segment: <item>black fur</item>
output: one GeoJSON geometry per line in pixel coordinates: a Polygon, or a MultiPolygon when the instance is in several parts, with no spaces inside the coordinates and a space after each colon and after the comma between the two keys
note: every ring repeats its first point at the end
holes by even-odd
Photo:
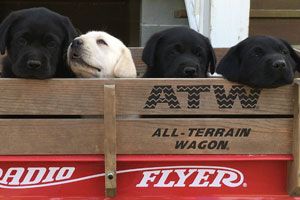
{"type": "Polygon", "coordinates": [[[11,77],[43,79],[55,77],[76,77],[67,66],[66,59],[66,52],[68,46],[77,35],[77,33],[70,20],[66,17],[45,8],[31,8],[12,12],[4,19],[0,26],[0,48],[1,54],[7,53],[7,55],[4,59],[3,64],[2,77],[11,77]]]}
{"type": "Polygon", "coordinates": [[[216,69],[217,73],[222,74],[227,79],[231,81],[241,83],[252,87],[263,88],[272,88],[282,86],[293,82],[295,71],[300,69],[300,58],[293,49],[286,41],[270,36],[255,36],[253,37],[249,37],[230,49],[221,61],[216,69]]]}
{"type": "Polygon", "coordinates": [[[208,68],[210,69],[210,73],[213,74],[215,70],[216,59],[214,51],[208,39],[192,29],[184,27],[176,27],[159,32],[155,34],[148,40],[143,52],[142,59],[148,66],[144,77],[149,78],[200,78],[207,77],[208,68]]]}

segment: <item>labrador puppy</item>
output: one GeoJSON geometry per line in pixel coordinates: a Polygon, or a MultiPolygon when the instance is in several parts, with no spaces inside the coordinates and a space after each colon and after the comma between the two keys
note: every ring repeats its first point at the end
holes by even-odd
{"type": "Polygon", "coordinates": [[[70,45],[68,49],[68,54],[67,59],[69,65],[77,77],[88,78],[135,78],[137,74],[130,50],[118,39],[109,34],[105,32],[99,31],[91,31],[74,39],[74,40],[70,45]]]}
{"type": "Polygon", "coordinates": [[[214,51],[208,39],[199,33],[187,27],[176,27],[159,32],[153,35],[147,42],[143,52],[142,59],[147,65],[147,70],[143,77],[148,78],[203,78],[207,77],[209,68],[212,75],[215,72],[216,58],[214,51]]]}
{"type": "Polygon", "coordinates": [[[77,33],[70,20],[66,17],[45,8],[40,7],[15,11],[9,14],[3,21],[0,26],[0,50],[2,55],[6,53],[3,63],[2,75],[3,77],[12,78],[16,77],[21,78],[45,79],[55,77],[75,77],[74,73],[67,67],[65,56],[68,46],[77,35],[77,33]]]}
{"type": "Polygon", "coordinates": [[[236,82],[247,85],[251,87],[262,88],[273,88],[292,83],[294,78],[295,71],[300,69],[300,58],[289,44],[284,40],[269,36],[253,36],[255,37],[250,37],[237,44],[236,46],[232,47],[220,62],[216,71],[230,81],[236,82]]]}

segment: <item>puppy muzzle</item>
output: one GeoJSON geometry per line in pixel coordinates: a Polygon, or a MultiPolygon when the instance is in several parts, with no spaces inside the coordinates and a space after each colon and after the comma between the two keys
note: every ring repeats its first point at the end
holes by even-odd
{"type": "Polygon", "coordinates": [[[31,60],[28,60],[26,64],[27,64],[27,68],[32,69],[30,70],[35,70],[41,68],[42,64],[42,62],[38,60],[34,60],[30,59],[31,60]]]}
{"type": "Polygon", "coordinates": [[[70,58],[73,59],[79,59],[81,57],[81,53],[83,44],[83,40],[81,39],[76,39],[71,43],[70,50],[70,58]]]}
{"type": "Polygon", "coordinates": [[[189,67],[185,67],[183,70],[184,75],[187,77],[194,77],[196,75],[197,71],[197,67],[191,67],[187,66],[189,67]]]}
{"type": "Polygon", "coordinates": [[[272,67],[276,70],[280,70],[280,71],[285,69],[287,66],[287,65],[286,61],[282,59],[283,60],[277,60],[273,62],[272,67]]]}
{"type": "Polygon", "coordinates": [[[75,49],[80,48],[83,44],[83,40],[78,38],[74,40],[73,41],[71,45],[71,48],[75,49]]]}

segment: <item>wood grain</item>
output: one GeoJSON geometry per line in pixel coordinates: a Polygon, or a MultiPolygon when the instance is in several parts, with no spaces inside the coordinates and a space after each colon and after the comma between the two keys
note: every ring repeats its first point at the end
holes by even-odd
{"type": "Polygon", "coordinates": [[[15,79],[0,79],[0,92],[1,96],[0,101],[0,114],[3,115],[103,115],[103,88],[104,82],[100,80],[84,79],[63,79],[37,80],[15,79]]]}
{"type": "Polygon", "coordinates": [[[104,144],[105,166],[105,175],[106,173],[105,180],[106,196],[109,197],[114,197],[116,194],[116,178],[117,180],[116,171],[116,106],[115,89],[115,85],[104,85],[104,144]]]}
{"type": "MultiPolygon", "coordinates": [[[[1,93],[0,104],[0,115],[103,115],[103,86],[106,84],[116,84],[117,112],[118,115],[202,115],[230,115],[234,114],[245,115],[293,115],[293,86],[290,85],[274,89],[263,89],[258,97],[254,107],[244,109],[240,100],[244,98],[240,96],[235,96],[231,103],[232,108],[228,108],[220,107],[219,100],[229,102],[227,98],[231,90],[235,87],[241,87],[247,97],[250,93],[251,89],[245,86],[230,82],[220,78],[209,78],[205,79],[65,79],[39,80],[9,79],[0,79],[0,89],[1,93]],[[145,108],[146,103],[154,87],[155,86],[167,86],[172,89],[180,107],[181,108],[170,108],[169,103],[157,103],[154,109],[145,108]],[[198,107],[194,108],[189,108],[188,92],[177,88],[186,87],[208,87],[207,91],[199,93],[198,100],[198,107]],[[215,86],[223,88],[222,98],[216,96],[222,94],[216,90],[215,86]]],[[[161,98],[165,98],[165,94],[161,93],[161,98]]],[[[248,105],[248,99],[245,105],[248,105]]]]}
{"type": "MultiPolygon", "coordinates": [[[[213,119],[157,119],[123,119],[117,120],[117,154],[290,154],[292,142],[292,127],[293,119],[224,119],[217,118],[213,119]],[[235,131],[239,128],[252,128],[249,137],[233,137],[195,136],[195,133],[189,137],[189,128],[207,129],[210,128],[223,128],[227,131],[232,127],[235,131]],[[176,141],[183,141],[195,141],[198,145],[202,140],[213,141],[228,140],[228,144],[225,149],[202,149],[194,148],[175,149],[176,141]],[[178,137],[151,137],[158,128],[164,129],[168,128],[167,136],[173,129],[177,128],[178,137]],[[185,132],[185,136],[180,134],[185,132]]],[[[104,154],[104,147],[102,141],[104,141],[103,119],[50,119],[37,120],[29,119],[15,120],[11,119],[9,120],[0,120],[0,140],[4,142],[0,147],[0,155],[32,155],[77,154],[104,154]]]]}
{"type": "MultiPolygon", "coordinates": [[[[232,108],[221,108],[217,100],[215,86],[224,86],[224,92],[225,96],[228,96],[229,92],[233,87],[240,86],[244,89],[247,95],[249,95],[251,88],[234,83],[233,83],[220,78],[212,78],[208,79],[143,79],[121,80],[116,80],[117,90],[117,97],[118,101],[117,106],[117,114],[122,115],[130,114],[153,115],[157,115],[161,114],[166,115],[211,115],[215,114],[220,115],[236,114],[259,115],[293,115],[293,86],[289,85],[274,89],[263,89],[258,97],[256,106],[253,108],[242,108],[241,99],[237,95],[233,103],[232,108]],[[180,108],[170,108],[169,103],[157,103],[154,109],[145,109],[146,103],[155,85],[156,86],[171,87],[178,101],[180,108]],[[208,86],[210,92],[201,92],[198,98],[200,100],[199,104],[199,108],[189,108],[188,103],[188,92],[178,92],[178,86],[208,86]]],[[[161,92],[161,98],[166,98],[165,94],[161,92]]],[[[225,99],[223,97],[218,99],[220,100],[225,99]]]]}
{"type": "Polygon", "coordinates": [[[117,143],[119,144],[117,150],[118,154],[128,153],[129,154],[262,154],[287,154],[291,153],[292,119],[152,119],[144,119],[133,121],[125,120],[118,122],[118,134],[117,143]],[[224,128],[227,132],[231,127],[235,130],[242,128],[251,129],[250,135],[246,137],[219,137],[221,136],[211,137],[196,136],[196,130],[189,138],[189,128],[197,129],[201,132],[209,131],[207,129],[211,128],[215,129],[220,128],[224,128]],[[225,149],[208,149],[208,147],[201,149],[192,147],[192,141],[196,141],[197,145],[204,140],[208,141],[207,146],[210,141],[229,141],[225,149]],[[191,148],[175,149],[176,141],[188,141],[191,148]],[[161,137],[153,136],[159,127],[161,130],[161,137]],[[177,129],[176,133],[178,136],[171,136],[174,129],[177,129]],[[167,136],[162,136],[165,129],[168,129],[167,136]],[[180,134],[184,132],[184,136],[180,134]]]}
{"type": "Polygon", "coordinates": [[[288,167],[288,175],[287,190],[291,196],[299,196],[300,194],[300,140],[299,142],[300,136],[300,113],[299,115],[300,109],[300,94],[299,79],[295,81],[298,83],[296,84],[295,93],[294,113],[293,128],[292,141],[293,141],[291,145],[293,157],[293,161],[290,161],[288,167]]]}
{"type": "Polygon", "coordinates": [[[0,155],[38,155],[49,154],[53,155],[58,154],[82,154],[90,152],[90,153],[95,152],[103,154],[103,142],[98,142],[103,140],[103,119],[13,119],[0,119],[0,141],[2,141],[0,148],[0,155]]]}

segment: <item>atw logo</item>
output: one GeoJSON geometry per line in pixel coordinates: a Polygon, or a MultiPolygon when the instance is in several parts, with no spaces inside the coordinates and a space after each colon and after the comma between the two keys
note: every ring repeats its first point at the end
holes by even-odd
{"type": "MultiPolygon", "coordinates": [[[[226,91],[224,85],[186,85],[184,86],[180,85],[176,87],[176,92],[187,92],[187,108],[191,109],[195,109],[200,108],[200,99],[201,93],[210,92],[213,90],[219,109],[228,109],[232,108],[236,100],[239,99],[241,106],[246,109],[256,108],[258,101],[260,95],[261,89],[251,88],[248,93],[246,89],[243,85],[233,85],[229,91],[226,91]]],[[[178,99],[174,89],[171,85],[161,85],[157,86],[154,86],[147,99],[145,104],[144,109],[155,109],[157,105],[162,103],[167,104],[169,108],[174,109],[180,109],[181,107],[178,99]]]]}

